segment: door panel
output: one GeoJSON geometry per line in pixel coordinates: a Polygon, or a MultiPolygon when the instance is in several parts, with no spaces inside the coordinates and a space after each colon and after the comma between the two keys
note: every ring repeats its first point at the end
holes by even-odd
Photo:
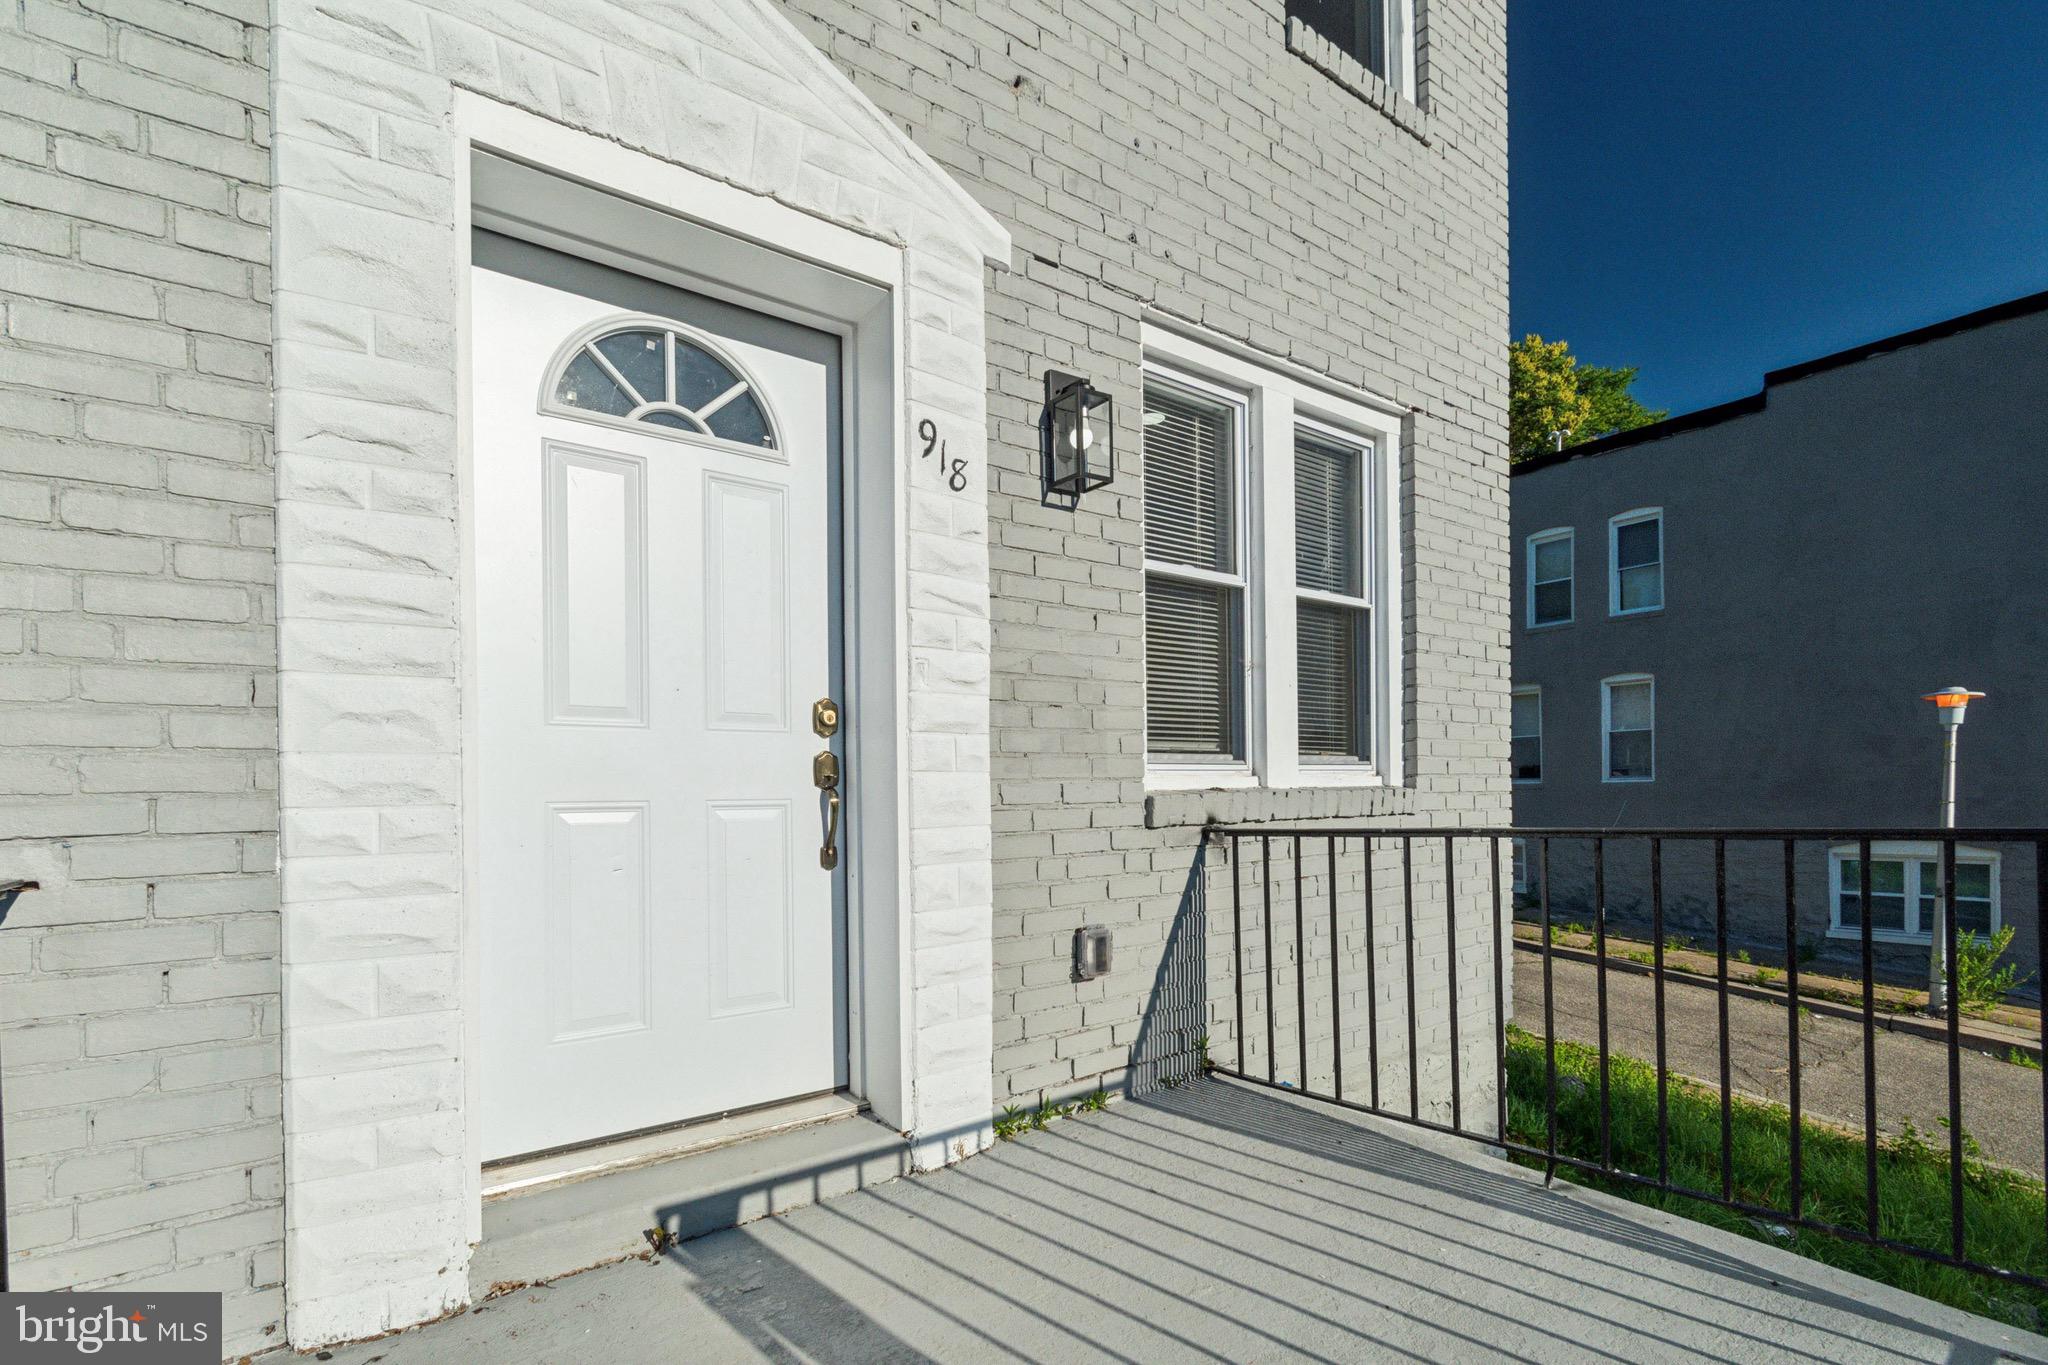
{"type": "Polygon", "coordinates": [[[790,807],[785,803],[713,803],[711,809],[711,869],[708,910],[711,930],[710,1013],[721,1016],[788,1006],[793,966],[789,883],[795,851],[790,807]]]}
{"type": "Polygon", "coordinates": [[[480,233],[472,283],[477,801],[483,1012],[481,1067],[484,1153],[487,1160],[673,1123],[832,1088],[844,1080],[840,884],[817,856],[824,825],[811,760],[827,744],[809,731],[810,702],[838,693],[836,350],[831,339],[653,283],[480,233]],[[539,400],[618,381],[634,390],[689,396],[716,420],[746,405],[776,424],[771,448],[759,423],[725,424],[750,444],[708,436],[686,413],[659,413],[671,426],[623,425],[635,407],[610,401],[599,420],[544,409],[539,400]],[[630,317],[633,332],[585,352],[559,385],[547,372],[567,343],[630,317]],[[692,346],[659,340],[668,327],[692,346]]]}
{"type": "Polygon", "coordinates": [[[547,551],[544,588],[547,605],[547,663],[552,722],[645,725],[646,662],[644,461],[573,448],[552,441],[546,444],[548,462],[547,551]]]}
{"type": "Polygon", "coordinates": [[[647,807],[636,805],[608,808],[552,807],[547,846],[549,945],[549,1003],[553,1018],[553,1043],[649,1027],[649,890],[647,874],[647,807]]]}
{"type": "Polygon", "coordinates": [[[787,534],[786,500],[780,487],[708,473],[705,486],[704,579],[707,608],[705,670],[708,727],[723,730],[786,730],[789,724],[787,534]]]}

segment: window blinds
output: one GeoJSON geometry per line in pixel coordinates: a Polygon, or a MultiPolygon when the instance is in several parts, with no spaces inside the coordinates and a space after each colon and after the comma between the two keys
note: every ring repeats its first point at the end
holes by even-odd
{"type": "MultiPolygon", "coordinates": [[[[1146,682],[1147,748],[1151,753],[1191,757],[1233,757],[1238,751],[1236,713],[1240,589],[1234,586],[1196,583],[1152,572],[1146,577],[1146,682]]],[[[1145,408],[1157,417],[1144,429],[1146,558],[1157,563],[1231,574],[1236,567],[1233,509],[1234,408],[1156,382],[1145,387],[1145,408]]]]}
{"type": "Polygon", "coordinates": [[[1295,465],[1296,563],[1298,587],[1356,596],[1362,591],[1359,569],[1359,519],[1362,503],[1359,450],[1306,437],[1297,440],[1295,465]]]}
{"type": "Polygon", "coordinates": [[[1231,408],[1155,384],[1146,386],[1146,411],[1162,417],[1144,430],[1146,553],[1150,559],[1224,572],[1234,571],[1230,454],[1235,425],[1231,408]]]}
{"type": "Polygon", "coordinates": [[[1297,607],[1297,653],[1299,748],[1303,755],[1334,757],[1361,757],[1358,672],[1360,611],[1303,601],[1297,607]]]}
{"type": "MultiPolygon", "coordinates": [[[[1295,442],[1295,560],[1297,588],[1353,597],[1362,595],[1362,453],[1358,448],[1300,432],[1295,442]]],[[[1358,758],[1366,754],[1362,713],[1365,610],[1303,599],[1297,603],[1297,685],[1300,753],[1313,757],[1358,758]]]]}
{"type": "Polygon", "coordinates": [[[1147,582],[1146,617],[1147,744],[1150,752],[1185,755],[1226,755],[1233,752],[1232,699],[1235,625],[1230,590],[1151,576],[1147,582]]]}

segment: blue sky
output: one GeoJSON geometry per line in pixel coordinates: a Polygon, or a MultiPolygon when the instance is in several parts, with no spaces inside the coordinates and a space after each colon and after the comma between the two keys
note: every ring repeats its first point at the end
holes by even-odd
{"type": "Polygon", "coordinates": [[[1584,362],[1640,365],[1637,395],[1680,413],[1754,391],[1766,371],[2048,287],[2048,0],[1805,0],[1733,6],[1654,0],[1523,0],[1510,4],[1512,331],[1566,339],[1584,362]]]}

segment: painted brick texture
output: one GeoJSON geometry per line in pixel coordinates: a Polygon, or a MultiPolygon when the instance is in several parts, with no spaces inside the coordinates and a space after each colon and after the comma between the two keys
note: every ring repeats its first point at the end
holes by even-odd
{"type": "MultiPolygon", "coordinates": [[[[452,122],[459,90],[608,139],[903,248],[905,440],[925,416],[948,424],[950,453],[978,468],[985,456],[983,253],[1008,251],[993,223],[965,232],[961,204],[859,109],[829,67],[770,9],[723,2],[669,6],[652,22],[634,5],[282,0],[277,16],[277,408],[286,1048],[291,1340],[302,1347],[409,1325],[465,1302],[478,1173],[467,1126],[461,957],[466,945],[458,815],[461,799],[457,369],[460,146],[452,122]]],[[[907,805],[912,863],[901,906],[911,978],[908,1129],[916,1161],[934,1165],[988,1142],[989,915],[987,513],[981,484],[954,491],[928,469],[906,499],[907,805]]]]}
{"type": "MultiPolygon", "coordinates": [[[[292,1343],[311,1345],[413,1323],[463,1301],[477,1177],[465,1121],[456,396],[458,92],[470,92],[695,170],[905,248],[905,437],[926,414],[948,423],[950,453],[990,472],[963,491],[914,484],[906,511],[911,1127],[984,1139],[991,1105],[1186,1068],[1197,1036],[1226,1058],[1237,1029],[1226,986],[1229,865],[1197,848],[1203,818],[1506,821],[1505,20],[1499,0],[1425,0],[1419,109],[1350,72],[1345,86],[1289,49],[1278,5],[1044,3],[898,8],[873,0],[791,0],[781,11],[1014,234],[1010,271],[988,271],[900,159],[876,153],[750,4],[499,3],[337,0],[253,2],[27,0],[0,33],[0,297],[0,829],[14,874],[42,878],[0,936],[0,1001],[21,1023],[7,1033],[10,1179],[22,1285],[142,1281],[230,1291],[231,1350],[278,1341],[289,1244],[292,1343]],[[1139,322],[1149,310],[1412,408],[1402,479],[1405,787],[1392,791],[1149,795],[1144,787],[1139,322]],[[1046,366],[1086,373],[1119,395],[1119,482],[1070,512],[1040,502],[1036,420],[1046,366]],[[1098,921],[1117,930],[1118,970],[1088,984],[1068,979],[1071,930],[1098,921]]],[[[1447,935],[1438,882],[1424,879],[1412,942],[1424,1102],[1441,1104],[1451,980],[1471,1011],[1488,941],[1476,913],[1447,935]]],[[[1344,906],[1345,979],[1369,952],[1391,1003],[1411,946],[1383,918],[1369,937],[1344,906]]],[[[1311,1020],[1312,1073],[1335,1053],[1311,1020]]]]}
{"type": "Polygon", "coordinates": [[[229,1355],[283,1341],[273,504],[270,411],[268,13],[261,0],[134,4],[31,0],[0,17],[0,702],[0,875],[41,880],[12,909],[0,938],[10,1229],[15,1289],[127,1285],[223,1292],[229,1355]]]}
{"type": "MultiPolygon", "coordinates": [[[[1226,1062],[1232,1046],[1226,866],[1211,853],[1206,982],[1188,961],[1203,933],[1194,867],[1201,819],[1369,819],[1376,824],[1506,823],[1507,576],[1505,7],[1496,0],[1425,0],[1419,5],[1421,109],[1305,38],[1291,52],[1281,4],[1036,0],[998,5],[902,6],[871,0],[783,0],[804,31],[1014,233],[1013,270],[988,278],[995,857],[994,1099],[999,1105],[1120,1083],[1135,1059],[1157,1076],[1183,1070],[1202,1031],[1226,1062]],[[1159,795],[1149,827],[1143,762],[1141,316],[1187,323],[1414,410],[1402,468],[1405,786],[1394,791],[1159,795]],[[1117,482],[1069,512],[1041,499],[1038,422],[1046,367],[1087,375],[1118,397],[1117,482]],[[1109,977],[1071,981],[1071,933],[1088,922],[1112,926],[1119,956],[1109,977]]],[[[1447,1104],[1449,977],[1440,874],[1417,886],[1417,1021],[1432,1112],[1447,1104]]],[[[1490,1086],[1490,928],[1470,908],[1458,923],[1460,1005],[1465,1065],[1490,1086]]],[[[1382,917],[1371,940],[1346,920],[1344,975],[1363,991],[1363,952],[1377,955],[1382,1010],[1405,1025],[1401,922],[1382,917]]],[[[1377,890],[1399,902],[1400,882],[1384,846],[1377,890]]],[[[1255,977],[1247,1012],[1263,1008],[1261,963],[1246,959],[1255,977]]],[[[1360,872],[1352,868],[1344,907],[1355,921],[1360,872]]],[[[1487,868],[1479,852],[1464,882],[1481,887],[1487,868]]]]}

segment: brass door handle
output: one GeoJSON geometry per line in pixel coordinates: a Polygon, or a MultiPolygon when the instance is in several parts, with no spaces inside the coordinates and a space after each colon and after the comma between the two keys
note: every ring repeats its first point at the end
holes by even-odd
{"type": "Polygon", "coordinates": [[[842,804],[839,788],[841,774],[838,757],[828,749],[814,756],[813,767],[814,785],[827,793],[828,825],[820,855],[820,866],[828,871],[837,867],[838,860],[838,837],[842,804]]]}
{"type": "Polygon", "coordinates": [[[841,797],[836,788],[827,791],[828,824],[825,840],[820,852],[820,865],[824,870],[836,869],[839,854],[837,844],[841,810],[841,797]]]}

